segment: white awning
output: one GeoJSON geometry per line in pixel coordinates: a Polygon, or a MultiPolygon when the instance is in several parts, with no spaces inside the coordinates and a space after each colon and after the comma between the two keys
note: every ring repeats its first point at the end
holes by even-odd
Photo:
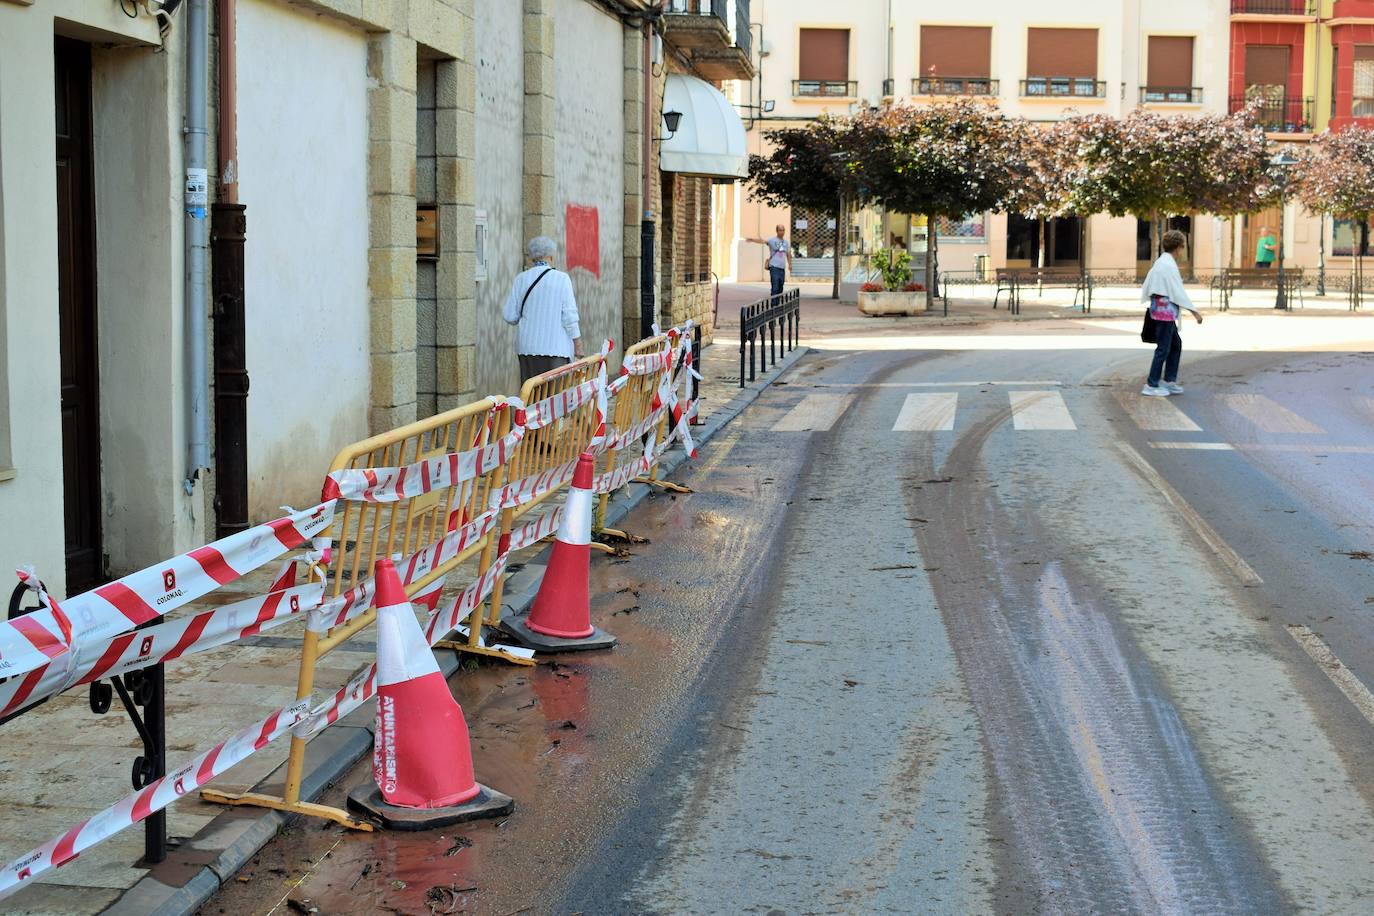
{"type": "MultiPolygon", "coordinates": [[[[745,178],[748,173],[748,157],[744,127],[736,111],[720,91],[701,79],[683,74],[669,73],[667,77],[662,111],[679,111],[682,116],[677,132],[662,143],[660,167],[662,171],[721,178],[745,178]]],[[[667,133],[661,117],[657,128],[667,133]]]]}

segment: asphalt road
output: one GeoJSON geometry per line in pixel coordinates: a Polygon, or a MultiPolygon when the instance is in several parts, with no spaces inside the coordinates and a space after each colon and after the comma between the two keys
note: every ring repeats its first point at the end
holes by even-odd
{"type": "Polygon", "coordinates": [[[622,639],[617,650],[528,673],[487,668],[454,682],[473,728],[479,776],[518,798],[510,821],[436,835],[352,837],[314,826],[272,847],[249,877],[204,912],[268,912],[282,897],[308,898],[324,912],[443,911],[594,913],[1349,913],[1374,911],[1374,696],[1374,459],[1374,354],[1358,351],[1189,353],[1182,397],[1146,402],[1137,395],[1146,351],[1103,346],[1091,332],[1011,347],[844,350],[812,354],[711,443],[685,478],[697,493],[651,500],[630,521],[654,542],[593,571],[595,618],[622,639]]]}

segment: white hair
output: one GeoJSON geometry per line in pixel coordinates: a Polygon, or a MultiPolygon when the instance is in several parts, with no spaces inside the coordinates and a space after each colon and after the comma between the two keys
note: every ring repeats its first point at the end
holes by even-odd
{"type": "Polygon", "coordinates": [[[527,247],[528,254],[533,259],[540,259],[553,256],[557,250],[555,241],[549,237],[540,235],[529,240],[527,247]]]}

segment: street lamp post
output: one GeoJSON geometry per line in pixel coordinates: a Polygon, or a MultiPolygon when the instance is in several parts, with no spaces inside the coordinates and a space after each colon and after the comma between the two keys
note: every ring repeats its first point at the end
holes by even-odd
{"type": "Polygon", "coordinates": [[[1271,159],[1271,164],[1277,167],[1277,180],[1279,188],[1279,233],[1277,279],[1276,309],[1285,310],[1289,308],[1286,288],[1284,264],[1284,250],[1285,234],[1283,230],[1286,206],[1286,196],[1289,180],[1289,169],[1299,161],[1286,150],[1282,150],[1271,159]]]}

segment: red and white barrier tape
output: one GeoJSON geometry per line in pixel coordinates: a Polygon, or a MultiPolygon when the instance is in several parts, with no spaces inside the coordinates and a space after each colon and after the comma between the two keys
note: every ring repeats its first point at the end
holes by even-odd
{"type": "Polygon", "coordinates": [[[0,685],[0,715],[7,715],[77,686],[211,649],[278,627],[319,602],[323,595],[324,583],[316,582],[258,596],[185,618],[122,634],[100,645],[86,647],[22,678],[12,678],[0,685]]]}
{"type": "Polygon", "coordinates": [[[343,469],[329,474],[323,488],[323,498],[380,503],[393,502],[418,496],[436,489],[452,487],[481,476],[505,464],[527,431],[536,427],[527,424],[515,424],[510,432],[495,443],[461,452],[437,456],[402,467],[343,469]]]}
{"type": "Polygon", "coordinates": [[[290,730],[308,711],[308,701],[301,701],[282,708],[187,763],[44,844],[0,868],[0,900],[34,878],[77,857],[83,851],[160,811],[185,794],[204,785],[290,730]]]}
{"type": "Polygon", "coordinates": [[[238,533],[58,603],[49,599],[50,606],[11,621],[0,622],[0,676],[10,677],[36,670],[67,650],[69,646],[107,640],[168,613],[263,565],[286,551],[300,546],[331,523],[335,502],[329,501],[238,533]],[[70,637],[63,635],[63,616],[70,626],[70,637]]]}
{"type": "MultiPolygon", "coordinates": [[[[404,586],[417,581],[433,570],[475,544],[495,527],[497,513],[490,509],[476,519],[445,535],[441,540],[398,561],[397,569],[404,586]]],[[[314,632],[324,633],[353,619],[370,607],[375,587],[375,579],[368,578],[310,611],[306,628],[314,632]]]]}

